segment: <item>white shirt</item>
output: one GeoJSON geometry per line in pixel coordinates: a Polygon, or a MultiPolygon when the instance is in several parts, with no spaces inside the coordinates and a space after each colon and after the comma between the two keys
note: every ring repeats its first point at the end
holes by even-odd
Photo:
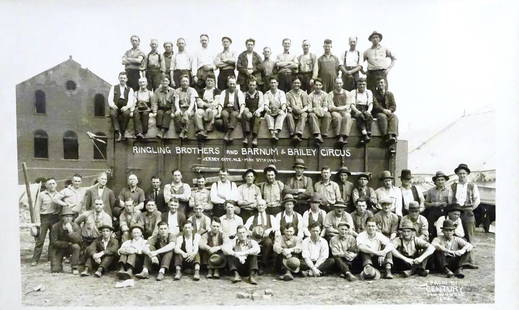
{"type": "Polygon", "coordinates": [[[384,188],[386,187],[381,187],[376,190],[375,192],[377,196],[377,201],[379,202],[377,208],[382,209],[380,202],[383,199],[388,199],[392,201],[392,206],[391,211],[400,216],[402,216],[402,191],[397,187],[393,186],[389,189],[384,188]]]}
{"type": "Polygon", "coordinates": [[[174,214],[169,213],[168,220],[169,232],[174,234],[178,234],[180,231],[178,224],[178,212],[174,212],[176,213],[174,214]]]}
{"type": "Polygon", "coordinates": [[[302,258],[308,258],[317,265],[322,264],[329,256],[329,247],[327,242],[325,239],[320,237],[318,241],[314,243],[309,236],[308,238],[304,239],[302,243],[302,258]]]}
{"type": "Polygon", "coordinates": [[[456,183],[456,200],[459,204],[463,206],[463,205],[466,201],[467,197],[467,191],[468,183],[463,184],[459,183],[456,183]]]}
{"type": "Polygon", "coordinates": [[[242,218],[238,216],[233,214],[232,218],[227,218],[227,214],[220,217],[222,233],[224,238],[229,238],[227,237],[232,236],[236,235],[238,225],[243,225],[243,220],[242,218]]]}
{"type": "Polygon", "coordinates": [[[353,51],[347,50],[345,53],[344,61],[344,65],[347,67],[354,67],[359,65],[360,63],[360,52],[356,51],[358,50],[353,51]]]}
{"type": "Polygon", "coordinates": [[[306,211],[305,211],[302,217],[303,223],[303,232],[306,237],[310,237],[310,233],[308,229],[309,223],[309,221],[310,217],[313,221],[317,221],[319,217],[319,215],[321,215],[323,222],[322,224],[324,225],[324,221],[326,216],[326,212],[324,210],[320,209],[317,213],[313,213],[310,208],[306,211]]]}
{"type": "MultiPolygon", "coordinates": [[[[198,252],[199,246],[200,236],[197,232],[190,237],[192,238],[186,238],[185,247],[185,252],[188,253],[198,252]]],[[[177,237],[176,244],[176,250],[180,250],[184,242],[184,237],[185,236],[181,235],[177,237]]]]}
{"type": "Polygon", "coordinates": [[[383,249],[388,246],[392,246],[390,239],[385,236],[380,232],[376,232],[374,236],[370,237],[366,231],[362,231],[364,232],[359,233],[357,237],[357,246],[364,245],[375,251],[379,251],[383,249]]]}
{"type": "Polygon", "coordinates": [[[108,244],[110,240],[111,239],[106,240],[102,239],[101,242],[103,246],[103,249],[106,250],[108,244]]]}
{"type": "Polygon", "coordinates": [[[248,62],[247,67],[249,69],[253,69],[253,53],[246,53],[247,61],[248,62]]]}
{"type": "Polygon", "coordinates": [[[211,202],[214,204],[223,204],[227,200],[231,200],[238,201],[238,195],[237,187],[235,183],[228,180],[225,182],[221,182],[220,180],[212,184],[210,192],[211,202]]]}
{"type": "Polygon", "coordinates": [[[196,57],[197,69],[198,69],[205,65],[212,69],[214,69],[214,66],[213,59],[209,52],[208,48],[203,48],[197,53],[196,57]]]}

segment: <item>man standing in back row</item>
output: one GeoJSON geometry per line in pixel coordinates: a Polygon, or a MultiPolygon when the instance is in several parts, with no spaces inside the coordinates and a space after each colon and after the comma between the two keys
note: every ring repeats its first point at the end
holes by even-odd
{"type": "Polygon", "coordinates": [[[388,86],[387,79],[387,75],[389,71],[393,66],[396,59],[390,50],[380,45],[380,41],[381,41],[383,37],[381,33],[374,31],[367,39],[372,42],[372,46],[363,53],[363,60],[368,62],[367,71],[367,88],[372,91],[374,91],[377,85],[377,81],[381,79],[385,80],[386,87],[388,86]],[[387,65],[387,59],[388,57],[391,61],[389,65],[387,65]]]}

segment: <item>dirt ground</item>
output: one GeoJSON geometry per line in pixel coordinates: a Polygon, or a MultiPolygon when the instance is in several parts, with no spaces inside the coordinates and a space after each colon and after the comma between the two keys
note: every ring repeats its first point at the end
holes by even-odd
{"type": "Polygon", "coordinates": [[[30,266],[33,244],[33,240],[27,229],[21,229],[21,237],[22,304],[34,306],[125,306],[206,305],[210,304],[223,305],[295,305],[312,304],[317,305],[366,304],[451,303],[493,303],[495,298],[495,286],[494,275],[495,235],[491,233],[477,232],[475,255],[480,270],[465,270],[465,279],[447,279],[434,273],[426,278],[414,277],[406,279],[397,276],[392,280],[363,281],[349,282],[336,276],[317,278],[298,278],[290,282],[279,281],[275,276],[260,276],[257,287],[244,282],[232,284],[228,276],[218,280],[203,279],[196,283],[187,274],[179,281],[174,281],[170,275],[161,283],[154,281],[154,276],[147,280],[135,280],[135,286],[128,288],[114,288],[117,280],[112,272],[101,279],[92,277],[82,278],[70,274],[70,265],[65,265],[65,274],[50,274],[50,265],[46,260],[46,245],[40,264],[34,268],[30,266]],[[26,293],[38,285],[44,286],[42,291],[26,293]],[[265,290],[272,290],[272,296],[264,294],[265,290]],[[247,298],[239,298],[237,293],[241,293],[247,298]]]}

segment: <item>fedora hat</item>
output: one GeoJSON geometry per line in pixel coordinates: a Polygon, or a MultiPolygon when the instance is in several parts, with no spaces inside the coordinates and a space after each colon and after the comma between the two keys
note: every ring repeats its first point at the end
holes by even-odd
{"type": "Polygon", "coordinates": [[[412,223],[408,220],[404,220],[406,221],[402,221],[402,223],[399,229],[402,230],[406,229],[410,229],[416,231],[416,229],[412,223]]]}
{"type": "Polygon", "coordinates": [[[74,215],[75,215],[75,213],[71,208],[67,207],[66,207],[64,208],[63,208],[60,214],[61,216],[74,215]]]}
{"type": "Polygon", "coordinates": [[[451,203],[453,204],[449,204],[445,209],[445,214],[449,214],[447,213],[455,211],[463,212],[463,210],[460,205],[456,203],[451,203]]]}
{"type": "Polygon", "coordinates": [[[379,179],[381,180],[390,179],[394,179],[394,177],[392,176],[390,171],[386,170],[384,171],[380,174],[380,175],[379,179]]]}
{"type": "Polygon", "coordinates": [[[445,178],[446,182],[450,178],[441,171],[437,171],[433,177],[432,178],[433,182],[435,182],[437,178],[441,177],[445,178]]]}
{"type": "Polygon", "coordinates": [[[377,269],[370,265],[366,265],[363,269],[359,276],[360,276],[360,279],[365,280],[376,280],[380,279],[380,273],[377,269]]]}
{"type": "Polygon", "coordinates": [[[371,177],[370,173],[367,173],[363,172],[358,174],[358,178],[363,177],[367,178],[368,182],[371,178],[371,177]]]}
{"type": "Polygon", "coordinates": [[[291,201],[292,202],[296,203],[296,199],[294,199],[293,195],[289,194],[286,194],[282,202],[282,206],[283,205],[286,203],[291,201]]]}
{"type": "Polygon", "coordinates": [[[309,201],[310,203],[315,202],[323,203],[322,202],[322,198],[320,194],[316,192],[314,192],[310,198],[309,201]]]}
{"type": "Polygon", "coordinates": [[[456,226],[451,220],[447,219],[443,222],[442,230],[455,230],[456,228],[456,226]]]}
{"type": "Polygon", "coordinates": [[[250,168],[246,170],[242,175],[242,179],[245,180],[247,174],[251,172],[253,173],[254,177],[256,177],[256,171],[255,173],[254,169],[250,168]]]}
{"type": "Polygon", "coordinates": [[[212,254],[209,258],[209,266],[212,268],[216,268],[216,269],[225,267],[226,263],[225,257],[222,255],[215,253],[216,254],[212,254]]]}
{"type": "Polygon", "coordinates": [[[369,35],[368,40],[368,41],[372,41],[371,40],[374,35],[378,35],[380,38],[380,42],[383,38],[383,35],[380,33],[376,31],[374,31],[369,35]]]}
{"type": "Polygon", "coordinates": [[[403,179],[412,179],[412,175],[411,170],[407,169],[402,169],[404,170],[401,170],[400,178],[403,179]]]}
{"type": "Polygon", "coordinates": [[[414,210],[420,210],[420,205],[419,203],[415,201],[410,201],[408,207],[409,211],[414,210]]]}
{"type": "Polygon", "coordinates": [[[466,164],[461,163],[461,165],[460,163],[456,169],[454,169],[455,174],[457,174],[459,170],[463,170],[462,169],[466,171],[468,175],[469,173],[470,175],[471,171],[466,164]]]}
{"type": "Polygon", "coordinates": [[[300,167],[304,169],[306,169],[305,163],[303,159],[301,158],[296,158],[294,164],[293,163],[293,168],[300,167]]]}
{"type": "Polygon", "coordinates": [[[300,269],[300,260],[296,257],[293,256],[287,259],[286,258],[282,260],[282,262],[283,266],[289,270],[289,271],[294,273],[298,273],[300,269]]]}
{"type": "Polygon", "coordinates": [[[333,206],[334,210],[335,208],[339,208],[343,209],[347,208],[347,205],[343,202],[341,201],[336,202],[333,206]]]}
{"type": "Polygon", "coordinates": [[[351,172],[349,170],[346,166],[343,166],[339,168],[336,173],[338,177],[341,173],[343,173],[344,172],[348,174],[348,176],[351,176],[351,172]]]}
{"type": "Polygon", "coordinates": [[[100,231],[106,228],[107,228],[112,231],[115,229],[110,225],[108,224],[104,224],[98,227],[99,232],[100,231]]]}
{"type": "Polygon", "coordinates": [[[268,165],[268,166],[264,168],[264,173],[267,173],[269,171],[274,171],[274,172],[277,176],[278,172],[278,171],[275,165],[272,164],[268,165]]]}

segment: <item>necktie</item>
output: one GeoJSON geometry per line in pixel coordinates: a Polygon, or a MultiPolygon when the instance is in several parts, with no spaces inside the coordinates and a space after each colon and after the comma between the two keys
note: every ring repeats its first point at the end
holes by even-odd
{"type": "Polygon", "coordinates": [[[158,194],[158,190],[156,189],[155,188],[154,195],[154,199],[156,202],[158,194]]]}

